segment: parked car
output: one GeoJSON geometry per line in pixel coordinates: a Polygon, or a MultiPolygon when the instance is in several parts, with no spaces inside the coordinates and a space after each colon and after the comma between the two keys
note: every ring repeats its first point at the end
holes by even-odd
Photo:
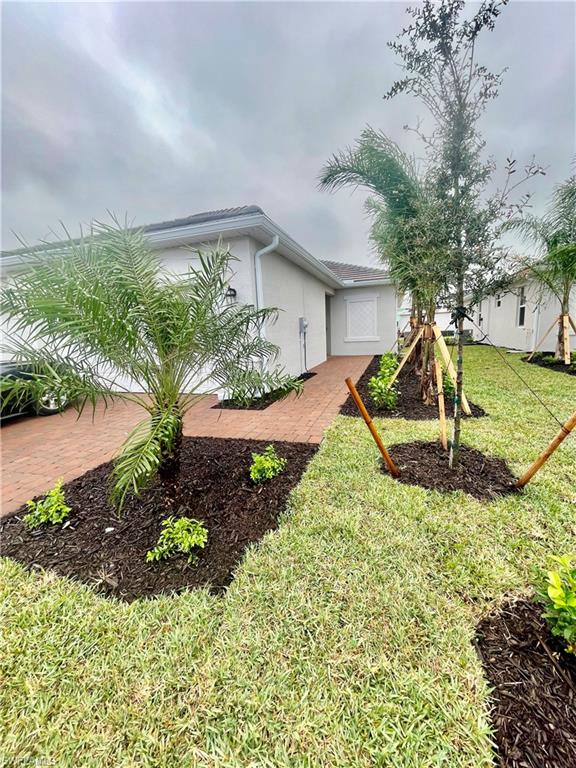
{"type": "MultiPolygon", "coordinates": [[[[60,412],[65,409],[69,402],[67,396],[47,391],[37,400],[17,401],[8,401],[4,394],[4,388],[0,387],[0,420],[24,414],[34,414],[44,416],[52,415],[60,412]]],[[[23,379],[30,378],[32,367],[26,364],[7,362],[0,362],[0,382],[6,378],[18,378],[23,379]]]]}

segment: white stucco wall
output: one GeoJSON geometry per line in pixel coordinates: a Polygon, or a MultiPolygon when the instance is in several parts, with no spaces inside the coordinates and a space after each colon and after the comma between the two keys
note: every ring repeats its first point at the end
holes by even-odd
{"type": "MultiPolygon", "coordinates": [[[[443,333],[449,333],[454,331],[454,325],[451,324],[451,310],[441,308],[436,310],[435,321],[437,325],[443,333]]],[[[408,333],[409,327],[410,313],[411,315],[410,307],[402,306],[398,313],[398,324],[400,330],[404,329],[404,333],[408,333]]],[[[473,324],[467,319],[464,320],[464,331],[473,331],[473,324]]]]}
{"type": "MultiPolygon", "coordinates": [[[[550,292],[543,293],[534,281],[527,280],[514,284],[510,290],[500,295],[500,306],[497,306],[498,296],[486,297],[475,310],[474,315],[475,322],[481,327],[482,333],[477,329],[474,330],[474,339],[479,340],[487,333],[490,341],[496,345],[520,350],[531,351],[559,315],[560,307],[557,299],[550,292]],[[525,326],[518,326],[518,315],[519,291],[521,286],[525,286],[526,298],[525,326]]],[[[556,343],[556,332],[552,331],[540,349],[547,351],[554,351],[556,343]]],[[[573,319],[576,315],[576,291],[573,291],[570,310],[573,319]]],[[[571,349],[576,349],[576,334],[571,330],[571,349]]]]}
{"type": "MultiPolygon", "coordinates": [[[[275,252],[262,256],[262,276],[264,305],[278,308],[279,312],[277,321],[266,328],[267,338],[280,347],[280,355],[278,361],[291,375],[298,375],[305,371],[304,352],[304,341],[299,331],[299,317],[305,317],[308,322],[306,338],[306,365],[309,370],[326,360],[326,328],[325,295],[330,289],[323,283],[312,275],[275,252]]],[[[257,250],[263,246],[253,240],[253,250],[257,250]]]]}
{"type": "MultiPolygon", "coordinates": [[[[254,280],[252,261],[252,247],[250,238],[246,237],[222,239],[221,246],[229,249],[233,257],[231,264],[232,275],[230,284],[237,292],[237,302],[242,303],[254,303],[255,299],[254,280]]],[[[190,264],[199,261],[195,250],[208,251],[216,248],[218,241],[214,240],[198,246],[187,247],[183,246],[162,249],[155,251],[168,270],[176,274],[185,274],[190,264]]]]}
{"type": "Polygon", "coordinates": [[[391,348],[396,338],[396,293],[393,285],[377,285],[373,286],[338,289],[330,300],[331,312],[330,322],[331,336],[331,355],[369,355],[382,354],[391,348]],[[376,308],[376,338],[364,341],[356,340],[348,340],[348,301],[358,299],[364,299],[369,300],[375,298],[376,308]]]}

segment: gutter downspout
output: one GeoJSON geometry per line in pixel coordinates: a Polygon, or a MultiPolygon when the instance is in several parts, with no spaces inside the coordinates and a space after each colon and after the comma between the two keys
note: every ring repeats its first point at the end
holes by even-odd
{"type": "MultiPolygon", "coordinates": [[[[254,273],[255,281],[256,309],[258,310],[262,309],[264,302],[262,272],[262,264],[261,260],[263,256],[269,253],[277,248],[279,244],[279,235],[275,235],[269,245],[255,252],[254,257],[254,273]]],[[[266,336],[264,324],[262,325],[259,334],[261,338],[265,338],[266,336]]]]}

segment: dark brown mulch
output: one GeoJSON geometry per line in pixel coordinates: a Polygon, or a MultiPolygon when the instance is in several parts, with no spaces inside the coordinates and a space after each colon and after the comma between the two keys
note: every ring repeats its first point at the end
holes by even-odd
{"type": "MultiPolygon", "coordinates": [[[[398,378],[399,397],[394,411],[376,407],[371,400],[368,389],[368,382],[370,378],[378,373],[379,363],[379,356],[375,356],[356,383],[356,387],[371,417],[404,418],[410,420],[424,420],[438,418],[438,404],[424,405],[419,389],[419,381],[410,364],[405,365],[398,378]]],[[[361,416],[350,394],[340,409],[341,415],[354,416],[361,416]]],[[[472,416],[463,418],[478,418],[486,415],[486,411],[479,406],[469,402],[472,416]]],[[[453,398],[445,397],[446,415],[450,416],[454,409],[453,398]]]]}
{"type": "Polygon", "coordinates": [[[576,356],[572,355],[571,359],[572,361],[570,365],[565,365],[563,362],[556,359],[555,358],[553,353],[536,353],[529,361],[527,356],[522,358],[523,362],[527,362],[538,366],[557,371],[570,375],[576,376],[576,356]]]}
{"type": "MultiPolygon", "coordinates": [[[[248,406],[238,405],[235,401],[227,399],[222,400],[212,407],[214,409],[252,410],[264,410],[277,401],[285,396],[284,390],[272,390],[261,397],[256,399],[248,406]]],[[[304,382],[317,375],[316,372],[310,372],[308,371],[297,377],[297,380],[304,382]]]]}
{"type": "Polygon", "coordinates": [[[104,464],[65,485],[66,501],[72,509],[69,527],[47,526],[29,533],[18,517],[25,509],[0,522],[0,553],[30,566],[39,566],[93,585],[99,591],[128,601],[161,593],[174,592],[190,587],[206,585],[219,592],[231,582],[234,570],[248,545],[259,540],[268,531],[277,527],[279,514],[285,509],[288,495],[300,479],[317,446],[303,443],[273,442],[279,455],[289,460],[283,473],[259,486],[254,486],[249,476],[252,452],[263,450],[270,441],[205,438],[184,438],[179,496],[180,514],[202,521],[208,529],[208,542],[196,566],[188,565],[186,556],[181,555],[158,563],[146,563],[145,553],[155,546],[161,530],[161,521],[168,515],[160,486],[153,488],[140,499],[128,500],[120,520],[108,502],[110,463],[104,464]]]}
{"type": "Polygon", "coordinates": [[[497,745],[499,765],[503,768],[574,768],[576,764],[576,656],[564,652],[558,640],[552,636],[545,622],[541,617],[542,607],[526,600],[512,600],[483,620],[477,628],[477,645],[487,679],[493,688],[492,698],[495,706],[491,716],[497,745]]]}
{"type": "Polygon", "coordinates": [[[398,481],[410,485],[417,485],[431,490],[448,491],[461,490],[481,500],[491,500],[498,496],[515,492],[513,487],[514,477],[503,459],[486,456],[476,449],[466,446],[461,446],[459,463],[454,470],[449,467],[449,455],[438,442],[413,441],[409,443],[395,444],[389,447],[389,452],[401,472],[398,481]]]}

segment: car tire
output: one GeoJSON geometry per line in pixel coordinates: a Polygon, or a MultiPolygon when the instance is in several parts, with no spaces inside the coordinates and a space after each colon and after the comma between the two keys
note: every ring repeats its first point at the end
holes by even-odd
{"type": "Polygon", "coordinates": [[[40,416],[50,416],[61,412],[68,406],[68,399],[64,396],[57,397],[51,393],[47,393],[37,401],[35,409],[36,414],[40,416]]]}

